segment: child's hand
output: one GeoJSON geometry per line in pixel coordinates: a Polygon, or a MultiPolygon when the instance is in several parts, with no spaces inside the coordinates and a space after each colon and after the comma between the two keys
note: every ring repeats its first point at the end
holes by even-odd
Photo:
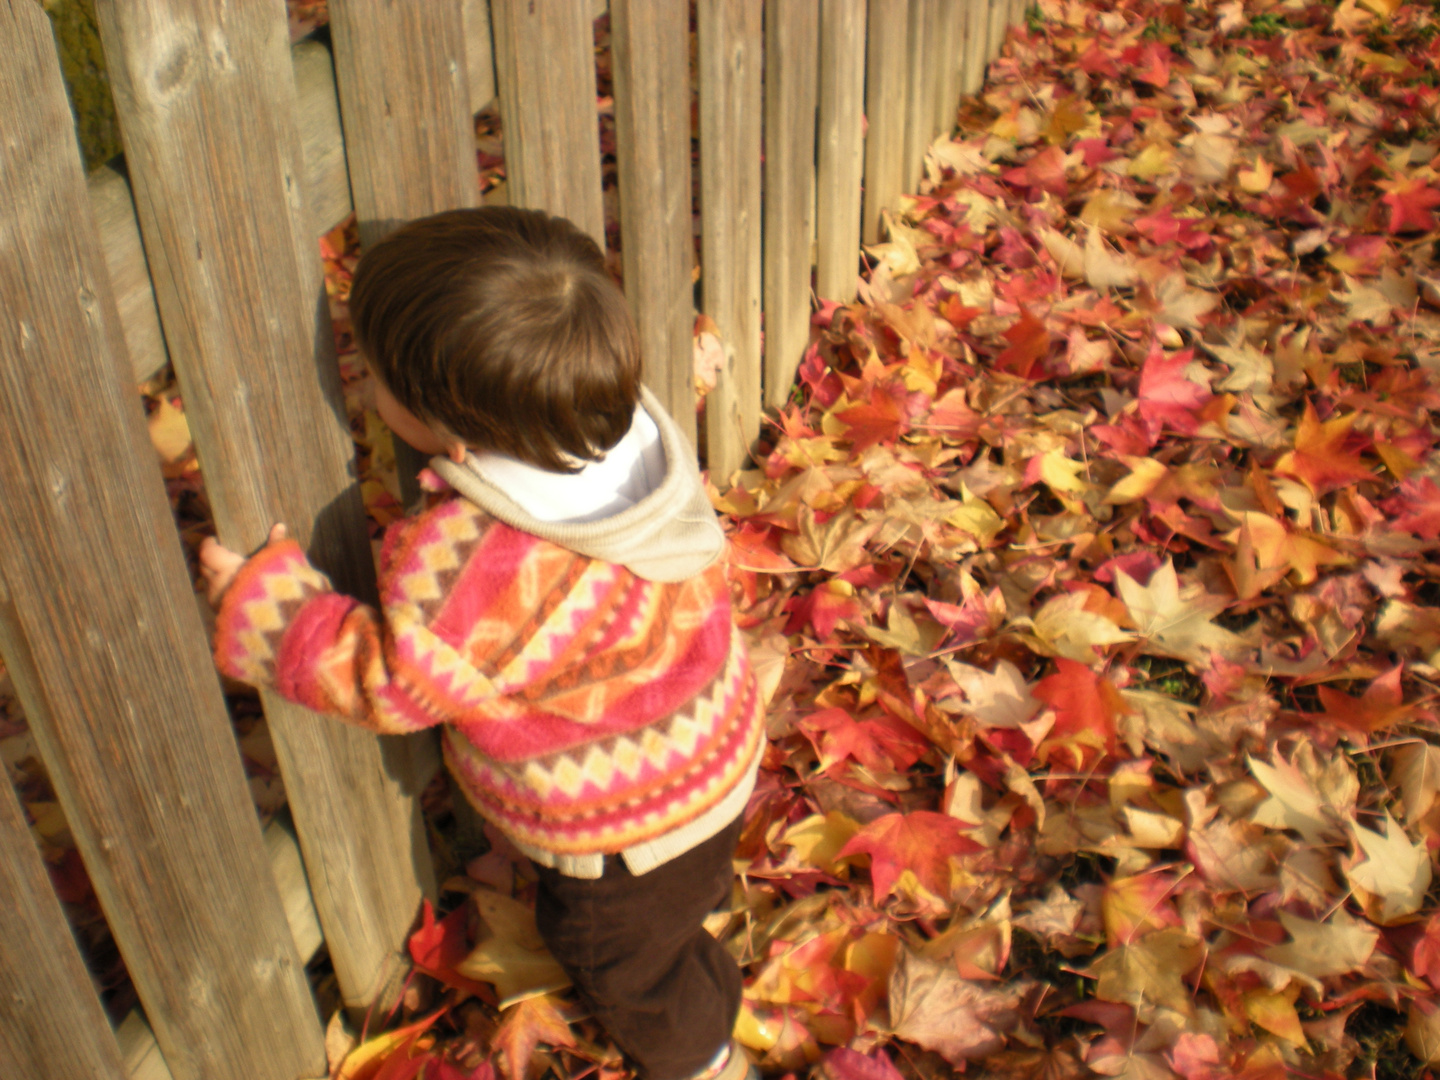
{"type": "MultiPolygon", "coordinates": [[[[207,597],[211,605],[218,608],[223,595],[233,582],[240,569],[246,561],[245,557],[225,547],[212,537],[203,541],[198,553],[202,574],[207,586],[207,597]]],[[[285,539],[287,535],[286,526],[277,523],[271,530],[267,542],[274,543],[285,539]]]]}

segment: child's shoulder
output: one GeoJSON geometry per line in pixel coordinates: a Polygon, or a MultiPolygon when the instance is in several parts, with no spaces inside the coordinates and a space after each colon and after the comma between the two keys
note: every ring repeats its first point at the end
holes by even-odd
{"type": "Polygon", "coordinates": [[[495,522],[490,515],[453,491],[427,493],[424,503],[410,514],[387,527],[382,540],[378,570],[386,578],[411,565],[434,566],[458,557],[463,561],[463,549],[473,546],[495,522]],[[449,548],[449,558],[441,551],[449,548]]]}

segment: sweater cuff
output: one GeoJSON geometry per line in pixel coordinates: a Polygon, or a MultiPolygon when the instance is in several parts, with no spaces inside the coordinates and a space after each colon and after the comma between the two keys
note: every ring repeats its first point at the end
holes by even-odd
{"type": "Polygon", "coordinates": [[[310,564],[298,542],[290,539],[268,544],[245,562],[223,597],[217,619],[215,642],[215,662],[225,675],[259,686],[273,684],[281,639],[300,610],[314,597],[333,591],[329,580],[310,564]]]}

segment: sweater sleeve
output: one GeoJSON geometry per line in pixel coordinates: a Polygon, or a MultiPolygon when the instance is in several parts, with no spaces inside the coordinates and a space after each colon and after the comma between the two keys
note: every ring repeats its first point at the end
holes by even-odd
{"type": "Polygon", "coordinates": [[[223,597],[217,619],[215,658],[220,671],[241,681],[273,688],[287,699],[385,735],[421,730],[444,720],[408,693],[396,675],[394,635],[380,614],[369,606],[334,591],[328,579],[313,567],[294,540],[269,544],[246,562],[223,597]]]}

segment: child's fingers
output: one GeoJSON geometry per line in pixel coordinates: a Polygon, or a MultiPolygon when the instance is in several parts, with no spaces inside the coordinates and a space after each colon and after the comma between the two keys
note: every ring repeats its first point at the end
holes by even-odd
{"type": "Polygon", "coordinates": [[[285,540],[288,536],[288,531],[286,526],[282,523],[276,523],[269,532],[269,542],[273,543],[285,540]]]}

